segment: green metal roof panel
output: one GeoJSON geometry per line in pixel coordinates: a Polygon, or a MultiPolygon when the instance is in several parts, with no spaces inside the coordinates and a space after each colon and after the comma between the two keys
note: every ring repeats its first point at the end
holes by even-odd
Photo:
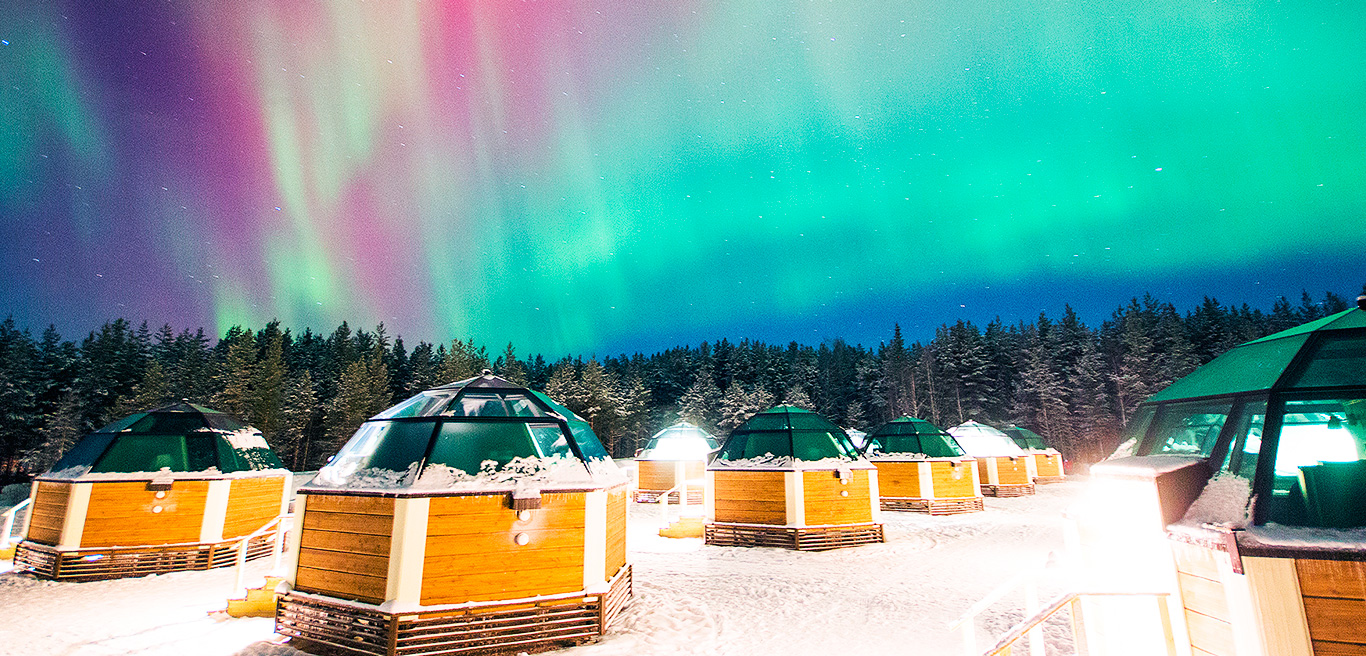
{"type": "Polygon", "coordinates": [[[1148,402],[1154,402],[1265,390],[1270,389],[1306,342],[1309,332],[1274,338],[1268,338],[1247,343],[1230,350],[1149,398],[1148,402]]]}
{"type": "Polygon", "coordinates": [[[1336,330],[1366,327],[1366,311],[1358,309],[1350,309],[1273,334],[1247,343],[1252,344],[1293,336],[1301,335],[1320,330],[1336,330]]]}

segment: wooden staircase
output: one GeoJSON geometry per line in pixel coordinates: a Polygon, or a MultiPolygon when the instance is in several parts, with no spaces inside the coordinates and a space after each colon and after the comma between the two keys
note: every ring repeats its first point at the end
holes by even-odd
{"type": "Polygon", "coordinates": [[[246,589],[244,599],[229,599],[226,611],[230,617],[274,617],[279,596],[277,589],[284,580],[282,577],[267,576],[264,583],[260,587],[246,589]]]}

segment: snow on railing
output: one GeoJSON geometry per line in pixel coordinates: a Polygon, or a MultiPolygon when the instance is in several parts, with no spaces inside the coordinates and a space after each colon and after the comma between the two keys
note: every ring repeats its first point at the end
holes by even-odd
{"type": "Polygon", "coordinates": [[[11,540],[17,512],[31,505],[32,497],[25,499],[18,504],[10,508],[0,515],[3,519],[3,533],[0,533],[0,550],[7,549],[12,544],[11,540]]]}

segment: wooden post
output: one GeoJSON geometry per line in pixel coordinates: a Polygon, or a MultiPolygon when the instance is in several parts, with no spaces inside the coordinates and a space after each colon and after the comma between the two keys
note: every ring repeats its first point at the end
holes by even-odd
{"type": "MultiPolygon", "coordinates": [[[[1027,580],[1024,587],[1025,605],[1025,617],[1033,617],[1039,610],[1039,601],[1037,581],[1032,577],[1027,580]]],[[[1030,656],[1045,656],[1044,639],[1041,623],[1028,631],[1030,656]]]]}

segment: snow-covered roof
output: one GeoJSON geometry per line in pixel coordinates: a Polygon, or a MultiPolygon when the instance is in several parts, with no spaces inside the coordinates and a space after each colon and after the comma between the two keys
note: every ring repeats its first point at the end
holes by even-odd
{"type": "Polygon", "coordinates": [[[609,486],[626,481],[586,421],[542,394],[493,375],[486,369],[483,375],[424,391],[366,421],[303,491],[339,490],[486,491],[525,487],[591,488],[609,486]]]}
{"type": "Polygon", "coordinates": [[[969,421],[947,430],[952,435],[966,454],[975,457],[1017,456],[1024,455],[1024,451],[1007,435],[1001,431],[990,426],[974,421],[969,421]]]}
{"type": "Polygon", "coordinates": [[[126,478],[145,478],[166,472],[183,477],[193,474],[205,477],[284,468],[259,431],[222,412],[186,402],[181,402],[126,416],[87,435],[62,457],[43,478],[114,480],[126,478]]]}
{"type": "Polygon", "coordinates": [[[636,460],[704,460],[719,447],[719,441],[709,433],[694,424],[684,421],[679,421],[652,436],[636,460]]]}

